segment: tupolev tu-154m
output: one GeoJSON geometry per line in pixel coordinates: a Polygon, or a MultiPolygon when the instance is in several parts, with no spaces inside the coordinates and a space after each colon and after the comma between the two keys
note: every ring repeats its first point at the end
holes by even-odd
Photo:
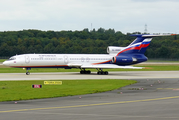
{"type": "MultiPolygon", "coordinates": [[[[80,73],[83,74],[89,74],[92,72],[88,70],[85,69],[94,68],[98,70],[97,74],[103,74],[107,75],[109,71],[103,71],[103,69],[121,68],[128,69],[141,69],[144,67],[138,67],[128,66],[135,64],[147,61],[148,58],[144,55],[145,52],[151,41],[153,37],[162,36],[170,36],[168,35],[151,35],[145,34],[143,35],[131,35],[136,37],[136,38],[131,44],[126,47],[110,46],[108,46],[107,51],[108,54],[28,54],[16,55],[9,58],[9,60],[4,61],[3,64],[4,65],[12,67],[21,68],[26,68],[26,75],[30,74],[28,70],[31,70],[31,68],[64,68],[66,69],[77,68],[81,69],[80,73]]],[[[169,34],[172,35],[176,35],[174,34],[169,34]]]]}

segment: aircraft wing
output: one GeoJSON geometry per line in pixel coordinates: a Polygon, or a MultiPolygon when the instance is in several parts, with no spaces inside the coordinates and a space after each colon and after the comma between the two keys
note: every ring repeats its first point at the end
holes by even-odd
{"type": "Polygon", "coordinates": [[[70,67],[74,67],[87,68],[95,68],[108,69],[122,68],[123,69],[143,69],[143,67],[139,67],[127,66],[120,66],[113,64],[107,64],[93,65],[85,65],[79,64],[71,63],[67,65],[70,67]]]}
{"type": "Polygon", "coordinates": [[[95,68],[108,69],[113,69],[117,68],[128,69],[143,69],[143,67],[139,67],[127,66],[120,66],[112,64],[108,65],[103,64],[101,65],[82,65],[81,68],[95,68]]]}
{"type": "Polygon", "coordinates": [[[82,64],[70,63],[67,65],[70,67],[81,67],[82,65],[82,64]]]}

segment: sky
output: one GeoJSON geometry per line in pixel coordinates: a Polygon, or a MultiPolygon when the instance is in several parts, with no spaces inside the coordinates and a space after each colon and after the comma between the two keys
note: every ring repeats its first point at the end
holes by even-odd
{"type": "Polygon", "coordinates": [[[51,30],[54,31],[60,31],[64,30],[68,31],[70,30],[74,31],[76,30],[80,31],[86,28],[98,30],[100,28],[109,29],[113,29],[116,31],[120,31],[123,33],[144,32],[146,26],[148,33],[179,33],[179,14],[178,16],[179,8],[179,0],[0,0],[0,31],[15,31],[31,29],[35,29],[45,31],[51,30]]]}

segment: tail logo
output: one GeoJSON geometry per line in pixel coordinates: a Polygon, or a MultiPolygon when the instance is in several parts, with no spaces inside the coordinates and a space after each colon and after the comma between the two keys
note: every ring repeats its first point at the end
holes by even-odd
{"type": "Polygon", "coordinates": [[[149,45],[152,39],[153,38],[147,38],[145,39],[141,42],[133,44],[130,45],[116,55],[118,56],[120,54],[124,53],[128,54],[131,53],[129,54],[134,53],[143,53],[147,50],[146,49],[149,45]]]}

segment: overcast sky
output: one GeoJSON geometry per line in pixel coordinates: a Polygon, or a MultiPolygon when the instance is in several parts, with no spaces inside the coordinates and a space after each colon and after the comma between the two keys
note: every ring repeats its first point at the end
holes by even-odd
{"type": "Polygon", "coordinates": [[[106,29],[110,28],[123,33],[139,31],[140,32],[144,32],[145,24],[147,24],[147,29],[149,33],[179,33],[179,0],[0,0],[0,31],[16,31],[26,29],[36,29],[45,31],[50,30],[58,31],[67,30],[73,30],[71,31],[80,30],[80,31],[86,28],[91,29],[91,23],[92,25],[92,29],[98,29],[101,27],[106,29]]]}

